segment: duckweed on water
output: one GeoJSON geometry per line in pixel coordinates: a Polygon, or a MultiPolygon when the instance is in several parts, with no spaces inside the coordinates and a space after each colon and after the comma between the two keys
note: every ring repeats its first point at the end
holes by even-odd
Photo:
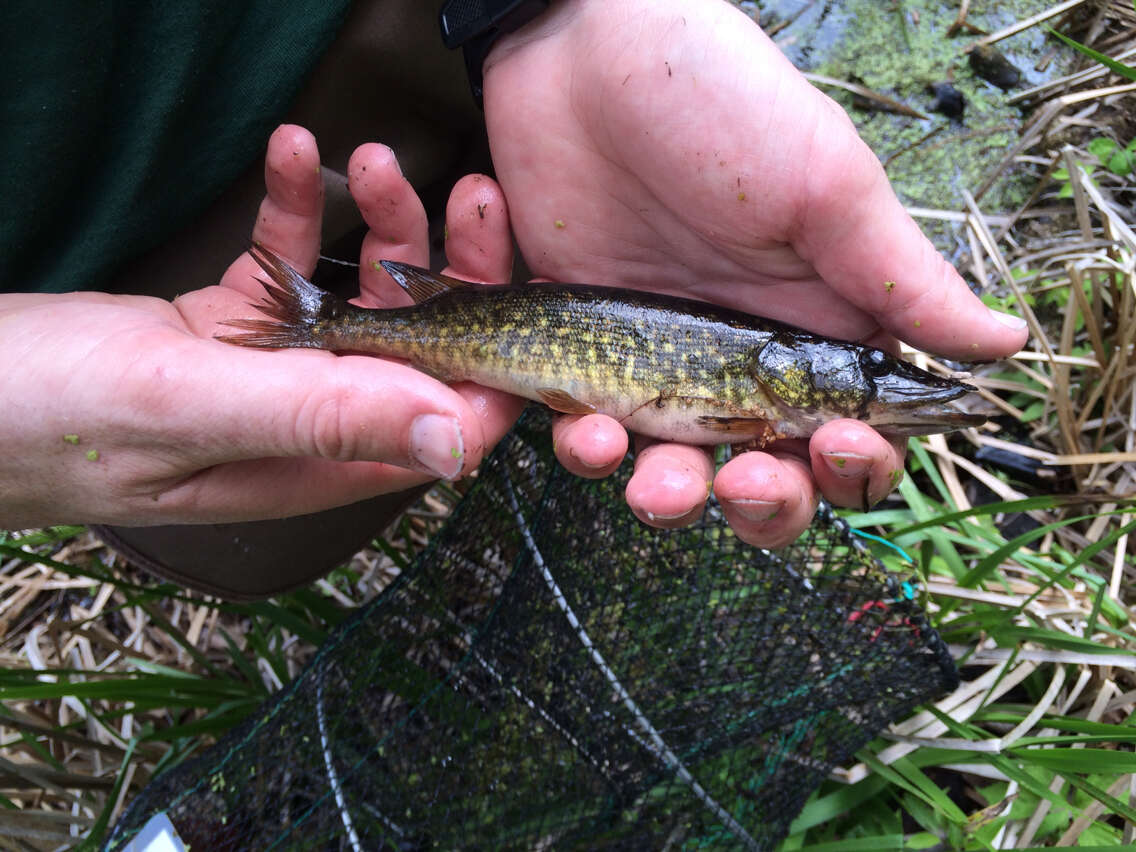
{"type": "MultiPolygon", "coordinates": [[[[966,50],[977,38],[963,33],[948,39],[945,34],[958,15],[958,0],[906,0],[901,4],[864,0],[838,0],[810,5],[797,19],[774,36],[785,53],[800,69],[843,80],[855,79],[868,88],[925,112],[935,103],[929,87],[949,81],[965,100],[964,121],[937,114],[925,120],[854,108],[849,94],[831,87],[824,90],[847,110],[861,135],[877,154],[902,201],[907,205],[954,210],[963,207],[962,190],[978,187],[1017,139],[1023,117],[1020,109],[1005,102],[1010,94],[979,78],[970,67],[966,50]]],[[[1039,58],[1054,46],[1043,27],[1034,27],[998,43],[997,48],[1023,72],[1020,87],[1031,86],[1060,75],[1072,61],[1072,51],[1061,48],[1044,73],[1033,69],[1039,58]]],[[[1046,0],[1008,0],[999,4],[972,2],[966,21],[990,33],[1050,7],[1046,0]]],[[[1024,201],[1034,184],[1033,176],[1018,171],[1000,179],[981,201],[984,210],[1010,210],[1024,201]]],[[[802,0],[766,0],[758,4],[764,26],[791,18],[802,10],[802,0]]],[[[943,248],[954,249],[955,241],[946,223],[920,222],[943,248]]]]}

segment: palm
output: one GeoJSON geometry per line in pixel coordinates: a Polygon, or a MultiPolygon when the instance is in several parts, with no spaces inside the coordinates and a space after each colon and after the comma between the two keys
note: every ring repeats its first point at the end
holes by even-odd
{"type": "Polygon", "coordinates": [[[635,28],[637,20],[612,18],[613,32],[595,48],[598,54],[550,89],[547,66],[559,63],[554,51],[520,51],[494,68],[496,86],[510,90],[510,105],[521,90],[526,108],[486,105],[498,174],[510,201],[518,241],[535,272],[556,279],[607,282],[697,296],[840,336],[861,338],[878,324],[822,280],[816,268],[839,277],[841,260],[812,253],[802,226],[833,194],[851,200],[865,194],[855,183],[882,178],[870,152],[856,139],[854,146],[817,144],[817,140],[855,136],[842,112],[804,83],[756,27],[737,27],[730,7],[717,3],[685,9],[686,28],[704,27],[718,35],[714,56],[693,56],[689,46],[673,46],[657,33],[638,33],[638,43],[657,47],[631,55],[620,27],[635,28]],[[524,87],[539,87],[544,97],[525,98],[524,87]],[[873,168],[855,168],[849,157],[869,163],[873,168]],[[794,104],[792,111],[777,108],[786,98],[794,104]],[[521,152],[540,150],[540,157],[521,157],[521,152]],[[818,303],[830,309],[818,315],[818,303]]]}

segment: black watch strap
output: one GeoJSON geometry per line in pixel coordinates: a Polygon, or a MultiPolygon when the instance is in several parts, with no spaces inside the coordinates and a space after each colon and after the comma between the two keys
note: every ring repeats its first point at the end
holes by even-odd
{"type": "Polygon", "coordinates": [[[482,102],[482,66],[492,46],[501,35],[517,30],[549,7],[551,0],[447,0],[441,9],[440,20],[443,42],[450,50],[462,46],[472,93],[480,106],[482,102]]]}

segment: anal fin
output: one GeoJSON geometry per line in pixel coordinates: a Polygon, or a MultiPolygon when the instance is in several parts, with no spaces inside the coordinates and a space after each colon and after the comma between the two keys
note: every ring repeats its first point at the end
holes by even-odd
{"type": "Polygon", "coordinates": [[[578,400],[566,391],[554,388],[538,388],[537,392],[542,402],[555,411],[567,414],[586,414],[595,413],[597,409],[594,405],[578,400]]]}

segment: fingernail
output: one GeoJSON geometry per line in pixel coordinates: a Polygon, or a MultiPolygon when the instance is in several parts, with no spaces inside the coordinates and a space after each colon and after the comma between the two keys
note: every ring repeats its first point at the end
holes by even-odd
{"type": "Polygon", "coordinates": [[[765,500],[742,498],[726,501],[728,505],[744,518],[753,522],[763,522],[775,519],[784,507],[784,500],[765,500]]]}
{"type": "Polygon", "coordinates": [[[606,463],[594,464],[587,461],[579,456],[575,451],[576,450],[569,448],[569,456],[576,462],[582,466],[589,469],[596,470],[602,469],[608,466],[606,463]]]}
{"type": "Polygon", "coordinates": [[[1010,314],[990,309],[991,316],[999,322],[1008,327],[1016,331],[1025,328],[1027,324],[1023,318],[1010,314]]]}
{"type": "Polygon", "coordinates": [[[416,417],[412,423],[410,431],[409,450],[412,464],[420,470],[447,480],[456,479],[461,473],[464,463],[464,442],[459,421],[454,417],[435,414],[424,414],[416,417]]]}
{"type": "Polygon", "coordinates": [[[386,149],[390,156],[390,160],[400,176],[403,176],[403,171],[393,148],[381,143],[382,147],[386,149]]]}
{"type": "Polygon", "coordinates": [[[830,470],[840,478],[851,479],[857,479],[863,477],[870,469],[872,462],[872,457],[854,453],[834,452],[822,452],[821,454],[830,470]]]}
{"type": "Polygon", "coordinates": [[[685,517],[691,510],[690,509],[673,514],[661,513],[655,513],[648,511],[644,511],[649,521],[661,521],[674,520],[685,517]]]}

